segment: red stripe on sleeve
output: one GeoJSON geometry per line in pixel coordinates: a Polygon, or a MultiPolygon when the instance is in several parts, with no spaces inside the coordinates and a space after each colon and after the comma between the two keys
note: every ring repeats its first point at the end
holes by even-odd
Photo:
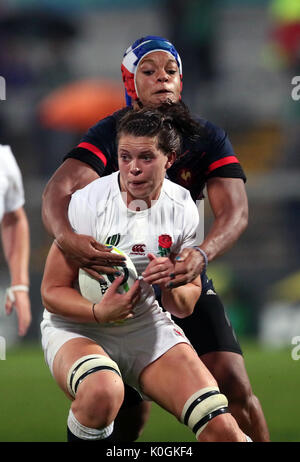
{"type": "Polygon", "coordinates": [[[233,163],[239,163],[238,159],[234,156],[229,156],[224,158],[223,158],[216,161],[211,164],[208,169],[206,173],[207,174],[216,169],[225,165],[233,163]]]}
{"type": "Polygon", "coordinates": [[[77,147],[86,149],[90,151],[94,154],[99,158],[100,158],[104,165],[105,167],[107,163],[107,160],[104,154],[95,146],[89,143],[85,142],[81,142],[77,147]]]}

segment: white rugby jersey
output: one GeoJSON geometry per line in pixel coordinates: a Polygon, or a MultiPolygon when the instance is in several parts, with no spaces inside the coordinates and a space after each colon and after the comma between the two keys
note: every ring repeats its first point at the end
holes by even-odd
{"type": "Polygon", "coordinates": [[[21,173],[10,147],[6,145],[0,145],[0,222],[1,222],[4,214],[10,212],[14,211],[24,205],[24,191],[21,173]]]}
{"type": "MultiPolygon", "coordinates": [[[[134,204],[142,211],[133,211],[127,208],[125,194],[120,191],[118,178],[120,172],[115,172],[108,176],[97,179],[82,189],[75,192],[72,196],[69,207],[69,220],[75,232],[92,236],[99,242],[103,244],[112,244],[127,254],[132,260],[139,275],[144,271],[149,262],[147,254],[152,253],[158,256],[167,256],[170,252],[179,253],[183,248],[195,245],[195,241],[199,218],[198,210],[188,190],[166,179],[164,180],[159,198],[153,202],[150,208],[146,208],[144,201],[135,201],[134,204]]],[[[133,312],[137,316],[151,307],[158,307],[152,287],[142,281],[140,301],[133,312]]]]}

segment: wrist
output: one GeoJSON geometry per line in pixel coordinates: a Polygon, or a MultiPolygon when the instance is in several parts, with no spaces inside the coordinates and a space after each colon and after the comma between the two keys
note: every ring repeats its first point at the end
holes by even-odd
{"type": "Polygon", "coordinates": [[[64,244],[64,242],[68,240],[68,232],[63,232],[65,233],[60,233],[56,235],[55,236],[55,241],[58,246],[58,247],[62,248],[64,244]]]}
{"type": "Polygon", "coordinates": [[[14,303],[16,299],[15,296],[15,292],[21,291],[29,293],[29,285],[27,284],[14,284],[16,285],[11,285],[6,291],[6,295],[11,302],[14,303]]]}
{"type": "Polygon", "coordinates": [[[92,308],[93,317],[96,323],[99,324],[100,324],[100,321],[95,311],[95,307],[96,303],[93,303],[92,308]]]}
{"type": "Polygon", "coordinates": [[[208,264],[208,257],[206,253],[203,249],[198,246],[194,246],[192,247],[196,250],[202,255],[204,263],[204,268],[203,266],[202,272],[205,272],[207,268],[208,264]]]}

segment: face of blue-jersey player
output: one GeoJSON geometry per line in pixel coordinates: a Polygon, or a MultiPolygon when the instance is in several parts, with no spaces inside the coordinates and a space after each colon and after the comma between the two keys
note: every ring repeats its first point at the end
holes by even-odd
{"type": "MultiPolygon", "coordinates": [[[[181,80],[178,66],[176,61],[171,54],[162,51],[158,51],[147,54],[140,62],[136,72],[135,82],[137,94],[140,100],[144,106],[157,106],[167,101],[178,102],[180,98],[181,88],[181,80]]],[[[137,103],[134,101],[133,106],[135,107],[137,103]]]]}
{"type": "Polygon", "coordinates": [[[127,206],[132,209],[136,210],[136,202],[133,205],[133,201],[143,201],[145,208],[153,205],[152,201],[156,201],[159,197],[166,170],[170,168],[175,159],[175,153],[164,154],[157,146],[157,137],[138,137],[126,134],[121,134],[118,145],[118,158],[120,174],[120,179],[121,191],[126,193],[127,206]]]}

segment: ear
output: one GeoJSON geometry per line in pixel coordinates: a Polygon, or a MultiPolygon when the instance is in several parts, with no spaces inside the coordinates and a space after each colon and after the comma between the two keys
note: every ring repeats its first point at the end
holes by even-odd
{"type": "Polygon", "coordinates": [[[167,171],[171,166],[172,166],[176,159],[176,153],[173,151],[167,154],[167,161],[165,167],[167,171]]]}

